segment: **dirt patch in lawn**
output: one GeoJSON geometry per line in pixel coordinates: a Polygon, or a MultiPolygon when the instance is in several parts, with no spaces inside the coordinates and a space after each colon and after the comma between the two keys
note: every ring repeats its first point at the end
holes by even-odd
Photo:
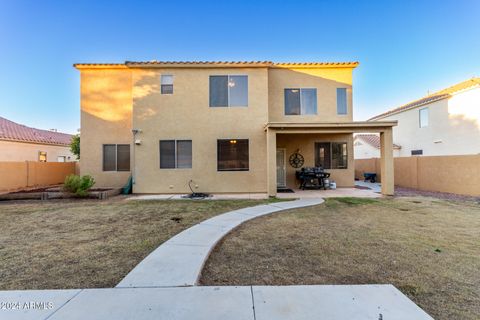
{"type": "Polygon", "coordinates": [[[202,285],[282,285],[305,284],[375,284],[390,283],[394,285],[436,319],[478,319],[480,312],[480,206],[472,202],[458,202],[419,197],[403,197],[390,199],[362,199],[348,198],[328,199],[325,204],[313,207],[292,210],[256,219],[246,223],[226,237],[215,249],[206,264],[201,280],[202,285]]]}
{"type": "Polygon", "coordinates": [[[86,200],[21,201],[0,203],[0,290],[113,287],[148,254],[159,245],[181,231],[203,220],[227,211],[260,204],[267,201],[243,200],[192,201],[187,200],[169,201],[126,201],[121,196],[106,201],[86,200]]]}
{"type": "Polygon", "coordinates": [[[435,198],[446,200],[460,201],[467,202],[475,202],[480,205],[480,196],[472,196],[455,194],[449,193],[430,191],[426,191],[415,189],[395,186],[395,195],[398,196],[412,197],[419,196],[435,198]]]}

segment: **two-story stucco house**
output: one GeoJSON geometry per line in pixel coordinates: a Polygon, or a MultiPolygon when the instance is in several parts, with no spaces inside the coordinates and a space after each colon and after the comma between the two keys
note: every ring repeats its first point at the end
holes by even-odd
{"type": "Polygon", "coordinates": [[[123,186],[131,174],[134,180],[133,193],[189,193],[188,183],[192,180],[198,192],[219,193],[267,193],[274,197],[278,187],[296,188],[295,171],[304,166],[321,166],[329,172],[339,187],[354,186],[353,132],[380,132],[382,161],[383,194],[393,194],[392,128],[396,123],[391,121],[373,122],[353,122],[352,89],[352,71],[359,64],[355,62],[335,63],[214,62],[151,62],[127,62],[119,64],[75,64],[81,75],[81,152],[80,173],[93,175],[99,186],[123,186]]]}
{"type": "Polygon", "coordinates": [[[414,101],[371,118],[369,121],[398,121],[398,125],[393,130],[393,136],[394,142],[400,145],[399,156],[403,157],[415,155],[433,156],[475,154],[480,154],[480,78],[472,78],[414,101]]]}

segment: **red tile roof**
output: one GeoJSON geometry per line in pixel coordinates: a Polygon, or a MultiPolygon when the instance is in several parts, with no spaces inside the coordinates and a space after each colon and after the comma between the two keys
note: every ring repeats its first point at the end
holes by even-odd
{"type": "MultiPolygon", "coordinates": [[[[380,149],[380,138],[378,135],[374,134],[358,134],[354,137],[360,139],[366,143],[378,149],[380,149]]],[[[393,144],[393,149],[400,149],[401,147],[399,145],[393,144]]]]}
{"type": "Polygon", "coordinates": [[[474,78],[461,82],[452,86],[429,95],[420,99],[414,101],[393,109],[378,115],[371,118],[367,121],[377,120],[393,114],[394,114],[410,109],[423,105],[444,99],[451,97],[454,93],[480,85],[480,78],[474,78]]]}
{"type": "Polygon", "coordinates": [[[72,137],[72,135],[58,132],[33,128],[22,125],[6,119],[0,116],[0,140],[16,141],[33,143],[40,144],[62,145],[66,146],[69,145],[72,137]]]}

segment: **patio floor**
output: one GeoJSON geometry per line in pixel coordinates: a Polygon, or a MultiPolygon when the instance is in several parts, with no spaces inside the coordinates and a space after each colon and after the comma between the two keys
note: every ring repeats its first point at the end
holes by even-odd
{"type": "MultiPolygon", "coordinates": [[[[314,198],[346,197],[351,197],[374,198],[381,197],[381,188],[379,183],[372,183],[360,181],[355,181],[355,188],[343,188],[341,187],[334,190],[307,190],[293,189],[294,193],[277,193],[277,197],[283,199],[314,198]]],[[[262,199],[268,199],[268,193],[226,193],[224,194],[214,194],[206,199],[213,200],[223,200],[246,199],[253,199],[257,200],[262,199]]],[[[182,200],[185,194],[147,194],[143,195],[134,195],[126,199],[128,200],[182,200]]]]}

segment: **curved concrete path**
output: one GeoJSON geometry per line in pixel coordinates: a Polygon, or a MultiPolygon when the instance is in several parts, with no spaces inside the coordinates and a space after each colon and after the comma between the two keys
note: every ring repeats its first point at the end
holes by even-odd
{"type": "Polygon", "coordinates": [[[219,215],[204,221],[178,234],[161,245],[136,266],[116,287],[118,288],[149,287],[192,286],[197,285],[203,267],[210,253],[217,243],[228,233],[241,224],[254,218],[289,209],[299,208],[321,204],[325,201],[320,198],[310,198],[284,202],[279,202],[236,210],[219,215]]]}

